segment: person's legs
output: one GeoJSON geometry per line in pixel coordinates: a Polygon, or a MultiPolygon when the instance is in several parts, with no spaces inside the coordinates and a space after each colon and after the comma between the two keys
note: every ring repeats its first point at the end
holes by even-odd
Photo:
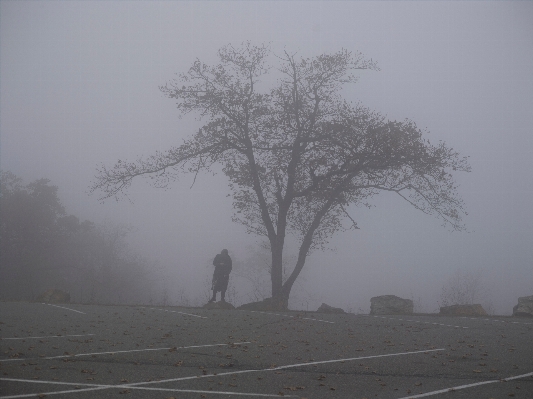
{"type": "Polygon", "coordinates": [[[224,274],[226,275],[221,276],[220,283],[221,281],[221,301],[224,302],[225,302],[225,294],[228,286],[229,278],[229,274],[224,274]]]}
{"type": "Polygon", "coordinates": [[[219,290],[220,292],[220,271],[218,267],[214,269],[214,271],[212,283],[213,295],[209,302],[215,302],[216,300],[216,295],[219,290]]]}

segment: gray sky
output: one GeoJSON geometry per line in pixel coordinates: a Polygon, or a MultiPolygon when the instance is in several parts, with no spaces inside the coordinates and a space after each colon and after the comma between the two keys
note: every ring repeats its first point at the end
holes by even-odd
{"type": "Polygon", "coordinates": [[[191,190],[193,176],[185,175],[167,191],[153,189],[142,179],[130,189],[132,202],[100,204],[86,193],[98,163],[110,164],[177,145],[200,125],[192,117],[179,120],[175,104],[157,89],[179,72],[185,72],[196,58],[212,63],[220,46],[251,40],[256,43],[270,42],[275,53],[285,49],[309,56],[345,49],[359,51],[377,61],[382,71],[362,71],[358,84],[346,87],[345,96],[396,119],[410,118],[430,131],[432,141],[443,140],[469,158],[474,172],[457,176],[470,214],[466,219],[468,233],[449,233],[438,220],[415,211],[398,198],[386,195],[378,198],[374,209],[350,209],[362,230],[340,234],[332,241],[337,252],[314,253],[305,268],[303,285],[318,298],[313,303],[368,310],[371,296],[390,294],[420,299],[426,311],[435,311],[442,284],[457,270],[483,271],[488,295],[499,313],[509,314],[518,296],[533,295],[533,6],[533,2],[185,2],[1,1],[0,5],[1,167],[30,181],[44,176],[60,187],[60,196],[69,213],[98,222],[108,219],[136,226],[132,239],[137,247],[173,270],[170,282],[198,288],[209,274],[208,261],[225,246],[238,258],[244,259],[246,246],[254,242],[239,225],[231,224],[231,206],[225,177],[202,175],[191,190]]]}

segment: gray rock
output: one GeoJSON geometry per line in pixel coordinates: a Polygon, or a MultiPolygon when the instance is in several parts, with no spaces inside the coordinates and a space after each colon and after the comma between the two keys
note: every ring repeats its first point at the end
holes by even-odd
{"type": "Polygon", "coordinates": [[[37,297],[37,301],[41,302],[50,303],[70,303],[70,294],[66,292],[56,289],[51,289],[46,291],[37,297]]]}
{"type": "Polygon", "coordinates": [[[486,316],[487,314],[486,312],[480,304],[472,304],[470,305],[453,305],[440,308],[440,314],[448,316],[486,316]]]}
{"type": "Polygon", "coordinates": [[[413,313],[413,301],[408,299],[403,299],[399,297],[392,295],[384,295],[380,296],[371,298],[371,307],[370,314],[373,315],[398,314],[409,314],[413,313]]]}
{"type": "Polygon", "coordinates": [[[533,294],[532,296],[520,297],[518,299],[518,304],[513,307],[513,316],[522,317],[533,317],[533,294]]]}
{"type": "Polygon", "coordinates": [[[345,313],[343,309],[330,306],[324,303],[322,303],[322,305],[318,308],[317,312],[326,313],[345,313]]]}
{"type": "Polygon", "coordinates": [[[235,307],[231,304],[227,302],[223,301],[218,301],[220,302],[209,302],[203,306],[203,308],[208,309],[223,309],[228,310],[235,309],[235,307]]]}
{"type": "Polygon", "coordinates": [[[288,311],[288,300],[279,299],[267,298],[264,301],[254,302],[242,305],[236,309],[244,310],[263,311],[288,311]]]}

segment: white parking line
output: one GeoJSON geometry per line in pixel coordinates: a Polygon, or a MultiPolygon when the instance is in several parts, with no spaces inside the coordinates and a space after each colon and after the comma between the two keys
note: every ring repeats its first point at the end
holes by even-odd
{"type": "Polygon", "coordinates": [[[446,349],[442,348],[443,349],[421,350],[422,351],[405,352],[390,354],[376,355],[361,357],[341,359],[337,359],[333,360],[312,362],[296,364],[285,366],[281,366],[271,369],[273,370],[277,370],[296,367],[303,366],[318,364],[334,363],[339,362],[367,359],[386,357],[398,356],[411,354],[424,353],[439,351],[443,351],[446,349]]]}
{"type": "Polygon", "coordinates": [[[533,376],[533,372],[525,374],[516,376],[508,377],[502,380],[503,382],[509,381],[526,377],[533,376]]]}
{"type": "Polygon", "coordinates": [[[410,399],[421,398],[436,395],[443,393],[447,393],[468,388],[489,384],[509,381],[526,377],[533,376],[533,372],[525,374],[506,378],[505,379],[484,381],[476,383],[458,386],[430,392],[420,394],[406,397],[398,398],[401,399],[410,399]]]}
{"type": "Polygon", "coordinates": [[[533,323],[527,323],[514,321],[510,321],[493,319],[484,319],[468,317],[460,317],[464,319],[479,320],[495,322],[499,322],[511,324],[518,324],[529,325],[533,325],[533,323]]]}
{"type": "Polygon", "coordinates": [[[138,349],[134,350],[114,351],[99,352],[89,353],[85,353],[69,355],[64,355],[47,357],[29,358],[0,359],[0,362],[18,361],[35,360],[47,360],[65,358],[69,358],[87,356],[92,356],[109,354],[128,353],[136,352],[155,351],[167,350],[176,349],[183,349],[198,348],[220,346],[234,345],[247,344],[251,342],[236,342],[234,343],[217,344],[203,345],[198,345],[182,347],[174,347],[156,348],[138,349]]]}
{"type": "Polygon", "coordinates": [[[112,385],[95,384],[87,383],[76,383],[57,381],[36,380],[32,380],[13,378],[0,378],[0,380],[6,381],[19,382],[32,382],[38,384],[62,385],[82,386],[97,387],[107,387],[112,385]]]}
{"type": "Polygon", "coordinates": [[[184,312],[169,310],[165,309],[153,308],[145,308],[147,309],[163,311],[168,312],[177,313],[190,316],[207,319],[207,317],[202,316],[194,314],[192,314],[184,312]]]}
{"type": "MultiPolygon", "coordinates": [[[[77,389],[61,391],[42,392],[29,394],[24,394],[4,396],[1,396],[0,399],[7,399],[26,398],[31,397],[35,398],[41,395],[50,396],[48,395],[62,394],[66,394],[83,392],[100,390],[109,389],[106,385],[101,387],[97,387],[81,389],[77,389]]],[[[4,380],[2,377],[0,380],[4,380]]],[[[82,384],[77,384],[80,385],[82,384]]]]}
{"type": "MultiPolygon", "coordinates": [[[[251,312],[258,313],[273,315],[279,316],[288,317],[299,319],[303,319],[321,322],[333,324],[335,324],[335,322],[323,320],[319,319],[302,317],[290,315],[280,314],[273,313],[260,311],[253,311],[251,310],[247,312],[251,312]]],[[[244,310],[242,311],[246,311],[248,310],[244,310]]]]}
{"type": "MultiPolygon", "coordinates": [[[[270,394],[250,393],[236,392],[220,391],[198,390],[166,388],[148,387],[136,387],[129,385],[109,385],[77,383],[72,383],[53,381],[41,381],[20,379],[0,378],[0,381],[6,381],[30,383],[35,383],[55,385],[61,385],[76,386],[79,388],[70,390],[43,392],[28,394],[22,394],[5,396],[1,396],[0,399],[10,399],[31,397],[35,397],[40,395],[44,395],[48,396],[60,394],[67,394],[108,389],[130,389],[154,391],[173,392],[194,393],[227,395],[238,396],[271,397],[279,397],[279,394],[270,394]],[[85,386],[88,388],[81,388],[81,386],[85,386]]],[[[297,397],[293,395],[284,395],[284,397],[297,397]]]]}
{"type": "Polygon", "coordinates": [[[344,362],[348,361],[368,359],[377,358],[397,356],[415,354],[446,350],[444,349],[434,349],[432,350],[425,350],[421,351],[407,352],[388,354],[349,358],[331,360],[294,364],[263,369],[241,370],[221,373],[217,373],[176,378],[157,381],[144,382],[129,384],[127,385],[133,386],[180,381],[202,378],[231,375],[248,373],[259,372],[272,371],[291,368],[313,365],[320,364],[344,362]]]}
{"type": "Polygon", "coordinates": [[[74,337],[93,336],[96,334],[72,334],[70,335],[62,335],[46,336],[42,336],[22,337],[16,337],[0,338],[0,340],[15,340],[36,339],[42,339],[55,338],[74,337]]]}
{"type": "MultiPolygon", "coordinates": [[[[129,389],[129,388],[141,390],[161,391],[172,392],[194,393],[209,394],[217,394],[237,396],[246,396],[269,397],[280,397],[280,394],[265,394],[255,393],[235,392],[221,391],[199,390],[181,389],[165,388],[143,387],[138,387],[124,386],[124,388],[129,389]]],[[[298,397],[294,395],[288,395],[284,394],[283,397],[298,397]]],[[[0,399],[4,399],[1,396],[0,399]]]]}
{"type": "Polygon", "coordinates": [[[72,311],[83,314],[87,314],[86,313],[73,309],[61,306],[45,303],[41,303],[43,304],[55,307],[64,309],[72,311]]]}
{"type": "MultiPolygon", "coordinates": [[[[142,387],[145,385],[167,383],[202,378],[210,378],[218,376],[223,376],[247,373],[273,371],[292,368],[320,364],[333,363],[358,360],[397,356],[425,353],[446,350],[444,349],[435,349],[431,350],[398,353],[368,356],[340,359],[294,364],[264,369],[243,370],[230,372],[209,374],[153,381],[116,385],[95,385],[80,383],[81,384],[57,382],[0,378],[0,381],[16,381],[32,383],[55,384],[82,386],[90,386],[87,388],[82,388],[73,390],[49,392],[42,394],[47,395],[62,394],[92,391],[106,389],[114,389],[118,388],[129,389],[136,389],[194,393],[212,393],[233,395],[264,396],[272,397],[277,395],[231,392],[201,391],[142,387]]],[[[2,396],[0,399],[10,399],[30,397],[34,397],[39,394],[28,394],[8,396],[2,396]]],[[[216,345],[205,345],[207,346],[228,345],[226,344],[218,344],[216,345]]],[[[283,395],[289,398],[290,395],[283,395]]]]}
{"type": "Polygon", "coordinates": [[[424,324],[428,324],[444,326],[448,327],[459,328],[468,329],[469,327],[462,326],[450,325],[440,323],[430,322],[418,320],[413,320],[398,318],[386,317],[382,316],[368,315],[363,315],[366,316],[385,319],[391,320],[402,321],[418,323],[424,324]]]}

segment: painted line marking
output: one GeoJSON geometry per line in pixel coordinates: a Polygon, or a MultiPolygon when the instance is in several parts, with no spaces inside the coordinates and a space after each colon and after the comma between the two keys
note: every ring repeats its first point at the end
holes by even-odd
{"type": "Polygon", "coordinates": [[[281,366],[271,369],[274,370],[278,370],[288,368],[318,364],[322,364],[340,362],[357,360],[377,358],[386,357],[398,356],[411,354],[424,353],[439,351],[443,351],[446,349],[442,348],[441,349],[421,350],[422,351],[404,352],[391,354],[377,355],[368,356],[362,357],[350,358],[330,360],[326,361],[322,361],[303,363],[285,366],[281,366]]]}
{"type": "Polygon", "coordinates": [[[502,381],[506,382],[509,381],[513,380],[527,377],[532,376],[533,376],[533,372],[529,372],[531,373],[522,374],[524,375],[513,376],[502,379],[502,381]]]}
{"type": "Polygon", "coordinates": [[[335,322],[323,320],[319,319],[302,317],[290,315],[279,314],[267,312],[260,311],[244,310],[243,311],[272,315],[287,317],[289,317],[299,319],[303,319],[321,322],[333,324],[335,324],[335,322]]]}
{"type": "MultiPolygon", "coordinates": [[[[269,397],[280,397],[280,394],[271,394],[249,393],[237,392],[219,391],[197,390],[178,389],[166,388],[141,387],[140,387],[132,387],[133,389],[144,390],[159,391],[176,392],[191,393],[214,394],[230,395],[241,396],[248,396],[269,397]]],[[[288,395],[284,394],[283,397],[299,397],[295,395],[288,395]]],[[[125,386],[125,388],[129,388],[129,386],[125,386]]]]}
{"type": "Polygon", "coordinates": [[[63,391],[41,392],[30,394],[24,394],[4,396],[1,396],[0,399],[7,399],[26,398],[31,397],[35,398],[41,395],[50,396],[48,395],[64,394],[77,393],[81,392],[94,391],[100,390],[109,389],[106,385],[102,387],[95,387],[91,388],[67,390],[63,391]]]}
{"type": "MultiPolygon", "coordinates": [[[[0,378],[0,381],[6,381],[30,383],[35,383],[55,385],[82,386],[88,387],[71,390],[43,392],[28,394],[22,394],[5,396],[1,396],[0,399],[10,399],[31,397],[35,397],[39,395],[43,395],[66,394],[99,390],[110,389],[131,389],[153,391],[175,392],[190,393],[220,394],[224,395],[245,396],[272,397],[279,397],[279,394],[271,394],[249,393],[238,392],[220,391],[198,390],[168,388],[146,387],[134,387],[130,385],[110,385],[78,383],[74,383],[50,381],[44,381],[4,378],[0,378]]],[[[298,397],[294,395],[284,395],[284,397],[298,397]]]]}
{"type": "Polygon", "coordinates": [[[59,385],[78,386],[99,387],[103,387],[114,386],[112,385],[97,384],[85,383],[77,383],[58,381],[37,380],[33,380],[14,378],[0,378],[0,380],[6,381],[17,382],[21,382],[41,384],[59,385]]]}
{"type": "Polygon", "coordinates": [[[462,316],[462,317],[459,318],[474,320],[478,320],[495,322],[499,322],[511,324],[512,324],[533,325],[533,323],[528,323],[513,321],[498,320],[486,319],[475,318],[462,316]]]}
{"type": "MultiPolygon", "coordinates": [[[[90,388],[61,391],[55,391],[43,393],[45,395],[63,394],[81,392],[109,389],[131,388],[132,389],[160,391],[191,393],[201,393],[222,394],[229,395],[271,397],[279,396],[280,395],[249,393],[214,391],[191,390],[177,389],[154,388],[135,386],[137,384],[119,385],[102,385],[80,384],[61,382],[42,381],[2,378],[0,380],[7,381],[15,381],[19,382],[36,383],[82,386],[90,386],[90,388]]],[[[399,398],[400,399],[412,399],[426,397],[484,385],[500,382],[505,382],[526,377],[533,376],[533,372],[530,373],[509,377],[499,380],[492,380],[458,386],[426,393],[399,398]]],[[[0,399],[10,399],[32,397],[39,395],[37,393],[28,394],[5,396],[0,397],[0,399]]],[[[285,368],[294,367],[299,365],[289,365],[265,370],[277,370],[285,368]]],[[[357,358],[361,359],[388,356],[386,355],[378,355],[376,356],[357,358]]],[[[395,355],[410,354],[415,352],[393,354],[395,355]]],[[[168,382],[170,380],[162,380],[154,383],[168,382]]],[[[306,363],[302,365],[314,364],[323,362],[315,362],[313,363],[306,363]]],[[[226,375],[232,373],[222,373],[216,375],[226,375]]],[[[263,370],[247,370],[250,371],[265,371],[263,370]]],[[[290,395],[283,395],[289,397],[295,397],[290,395]]],[[[354,360],[352,359],[343,359],[346,360],[354,360]]],[[[328,362],[335,362],[333,361],[325,361],[328,362]]],[[[145,383],[137,383],[140,384],[147,384],[145,383]]]]}
{"type": "Polygon", "coordinates": [[[165,309],[153,308],[145,308],[147,309],[163,311],[168,312],[177,313],[190,316],[194,316],[195,317],[207,319],[207,317],[202,316],[194,314],[192,314],[184,312],[169,310],[165,309]]]}
{"type": "Polygon", "coordinates": [[[509,377],[499,380],[494,380],[484,381],[476,383],[463,385],[435,391],[425,393],[406,397],[398,398],[401,399],[410,399],[426,397],[444,393],[454,392],[455,391],[473,387],[489,384],[501,382],[505,382],[526,377],[533,376],[533,372],[521,375],[509,377]]]}
{"type": "MultiPolygon", "coordinates": [[[[210,378],[214,377],[248,373],[257,372],[273,371],[278,370],[313,365],[358,360],[387,357],[425,353],[439,351],[443,351],[446,349],[434,349],[430,350],[398,353],[368,356],[361,357],[340,359],[303,363],[294,364],[264,369],[260,369],[244,370],[229,372],[185,377],[155,381],[141,382],[129,384],[113,385],[99,385],[67,383],[46,381],[28,380],[21,380],[5,378],[0,378],[0,380],[52,384],[57,384],[83,386],[89,386],[89,388],[63,391],[48,392],[43,394],[48,395],[72,393],[92,391],[106,389],[114,389],[118,388],[152,390],[162,391],[165,388],[154,388],[142,387],[143,385],[158,384],[202,378],[210,378]]],[[[257,396],[278,396],[280,395],[254,394],[248,394],[233,392],[195,391],[191,390],[177,390],[169,389],[169,391],[178,392],[193,392],[210,393],[257,396]]],[[[41,393],[28,394],[8,396],[2,396],[0,399],[10,399],[30,397],[35,397],[41,393]]],[[[288,394],[283,396],[291,397],[288,394]]],[[[217,344],[220,345],[228,345],[226,344],[217,344]]]]}
{"type": "MultiPolygon", "coordinates": [[[[87,356],[92,356],[109,354],[130,353],[135,352],[154,351],[169,350],[175,347],[166,347],[164,348],[157,348],[137,349],[133,350],[113,351],[86,353],[67,355],[54,356],[48,357],[26,358],[0,359],[0,362],[18,361],[35,360],[48,360],[64,358],[69,358],[87,356]]],[[[215,344],[203,345],[199,345],[180,347],[176,347],[176,349],[183,349],[198,348],[220,346],[235,345],[248,344],[252,342],[234,342],[236,343],[215,344]]]]}
{"type": "Polygon", "coordinates": [[[72,334],[70,335],[62,335],[46,336],[42,336],[22,337],[16,337],[0,338],[0,340],[15,340],[36,339],[42,339],[55,338],[74,337],[93,336],[96,334],[72,334]]]}
{"type": "Polygon", "coordinates": [[[434,322],[430,322],[417,320],[410,320],[406,319],[406,320],[398,318],[394,318],[381,316],[368,315],[368,317],[372,317],[386,319],[390,320],[403,321],[419,323],[426,324],[438,325],[450,327],[467,329],[470,327],[451,325],[443,324],[434,322]]]}
{"type": "Polygon", "coordinates": [[[435,349],[431,350],[427,350],[389,354],[367,356],[361,357],[330,360],[294,364],[263,369],[259,369],[241,370],[221,373],[201,375],[182,377],[157,381],[144,382],[129,384],[127,385],[133,386],[162,383],[181,381],[193,379],[232,375],[259,372],[272,371],[297,367],[307,366],[311,365],[342,362],[349,361],[367,359],[415,354],[438,351],[443,351],[446,349],[435,349]]]}
{"type": "MultiPolygon", "coordinates": [[[[463,316],[459,316],[458,318],[465,319],[481,321],[485,321],[498,322],[512,324],[533,325],[533,323],[527,323],[514,321],[510,321],[491,319],[485,319],[470,317],[463,316]]],[[[426,322],[418,320],[412,320],[396,318],[389,318],[391,319],[411,322],[431,324],[431,322],[426,322]]],[[[356,316],[374,317],[383,318],[387,318],[385,317],[366,314],[360,314],[356,316]]],[[[469,327],[456,326],[441,324],[439,325],[442,325],[461,328],[467,328],[469,327]]],[[[435,324],[439,324],[437,323],[432,323],[435,324]]]]}
{"type": "Polygon", "coordinates": [[[51,306],[64,309],[72,311],[83,314],[87,314],[86,313],[73,309],[61,306],[51,304],[43,303],[42,304],[51,306]]]}

